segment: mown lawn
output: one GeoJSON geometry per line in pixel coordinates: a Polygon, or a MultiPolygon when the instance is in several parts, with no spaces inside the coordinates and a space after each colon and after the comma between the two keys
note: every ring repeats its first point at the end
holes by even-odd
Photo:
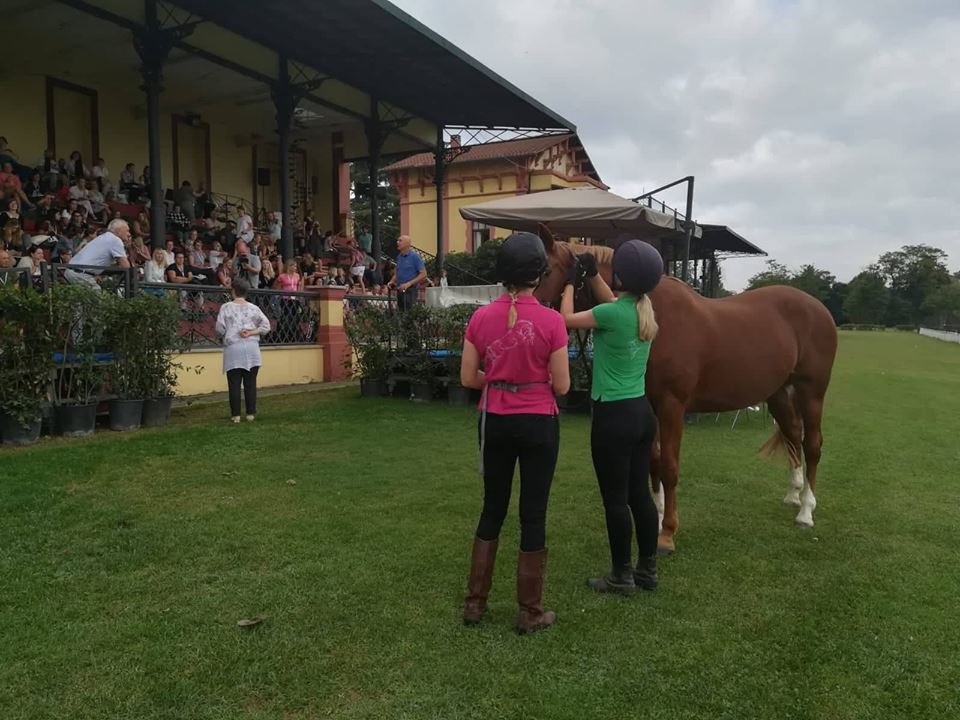
{"type": "Polygon", "coordinates": [[[55,718],[738,718],[954,718],[960,716],[960,347],[900,334],[846,334],[828,403],[816,529],[793,528],[793,510],[782,506],[786,469],[753,456],[770,432],[754,414],[731,431],[728,418],[690,425],[685,447],[677,554],[661,563],[661,590],[629,599],[592,595],[583,580],[608,564],[601,509],[588,457],[588,420],[577,415],[563,418],[561,460],[550,505],[548,603],[561,616],[555,629],[522,639],[510,631],[514,608],[515,512],[502,540],[489,621],[477,630],[459,624],[469,545],[480,502],[473,411],[392,401],[360,401],[353,389],[266,399],[255,425],[225,423],[225,406],[180,410],[172,427],[124,436],[102,432],[89,441],[46,441],[34,448],[0,452],[0,719],[55,718]],[[263,613],[269,618],[255,630],[238,630],[237,620],[263,613]]]}

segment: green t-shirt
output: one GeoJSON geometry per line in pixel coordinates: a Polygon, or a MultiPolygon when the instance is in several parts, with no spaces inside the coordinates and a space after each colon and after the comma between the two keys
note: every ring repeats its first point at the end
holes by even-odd
{"type": "Polygon", "coordinates": [[[614,302],[600,304],[593,308],[593,314],[596,325],[593,342],[594,351],[591,396],[593,400],[613,401],[645,396],[645,375],[651,343],[639,340],[636,298],[626,294],[614,302]]]}

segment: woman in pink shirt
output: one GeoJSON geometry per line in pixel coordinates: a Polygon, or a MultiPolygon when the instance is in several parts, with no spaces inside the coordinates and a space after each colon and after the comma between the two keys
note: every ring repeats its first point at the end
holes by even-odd
{"type": "Polygon", "coordinates": [[[542,241],[532,233],[516,233],[508,238],[498,254],[497,273],[509,292],[474,313],[465,335],[461,368],[461,383],[466,387],[484,390],[481,405],[480,438],[484,485],[484,502],[475,537],[464,614],[465,625],[480,623],[486,608],[500,531],[509,507],[514,467],[520,462],[520,514],[521,534],[517,573],[518,614],[516,628],[521,635],[551,626],[556,620],[555,612],[544,611],[542,602],[547,552],[545,545],[545,525],[547,504],[559,447],[558,409],[553,393],[566,394],[570,384],[567,331],[561,314],[540,305],[532,295],[548,265],[542,241]]]}
{"type": "MultiPolygon", "coordinates": [[[[277,330],[281,342],[291,342],[303,339],[299,330],[299,318],[301,310],[301,301],[297,296],[285,295],[280,298],[280,311],[277,330]]],[[[283,291],[301,291],[303,287],[303,280],[300,274],[295,260],[288,260],[283,271],[277,277],[273,287],[283,291]]]]}

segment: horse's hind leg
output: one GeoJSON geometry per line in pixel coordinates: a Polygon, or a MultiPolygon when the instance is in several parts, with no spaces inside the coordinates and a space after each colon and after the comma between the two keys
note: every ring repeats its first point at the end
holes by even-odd
{"type": "Polygon", "coordinates": [[[771,442],[776,444],[777,440],[782,439],[788,456],[790,471],[790,486],[783,500],[784,504],[801,507],[801,491],[804,486],[803,470],[801,460],[801,445],[803,434],[803,425],[795,403],[795,392],[791,385],[784,385],[767,400],[768,407],[778,426],[778,433],[771,442]]]}
{"type": "Polygon", "coordinates": [[[806,527],[814,527],[813,513],[817,505],[815,494],[817,470],[821,456],[822,442],[821,423],[825,395],[801,384],[797,389],[797,403],[803,422],[803,450],[806,463],[806,476],[801,495],[800,510],[796,518],[797,524],[806,527]]]}

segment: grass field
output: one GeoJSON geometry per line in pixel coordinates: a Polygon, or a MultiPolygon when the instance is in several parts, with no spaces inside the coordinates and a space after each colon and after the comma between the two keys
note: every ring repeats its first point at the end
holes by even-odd
{"type": "Polygon", "coordinates": [[[517,521],[514,510],[502,540],[488,623],[467,629],[458,622],[470,542],[480,503],[472,411],[394,401],[360,401],[352,389],[266,399],[256,424],[231,426],[219,405],[179,411],[171,427],[123,436],[104,432],[87,441],[47,441],[31,448],[0,453],[0,715],[3,720],[59,718],[732,718],[955,718],[960,716],[960,347],[904,334],[845,334],[828,402],[815,529],[793,528],[793,509],[779,504],[788,484],[785,468],[754,458],[769,433],[754,414],[735,429],[710,417],[689,428],[684,450],[677,554],[661,563],[661,590],[628,599],[593,595],[583,584],[588,573],[605,570],[608,561],[600,502],[589,463],[587,418],[563,418],[561,459],[548,516],[549,570],[546,601],[560,616],[555,629],[522,639],[512,632],[517,521]],[[269,617],[257,630],[239,631],[237,620],[263,613],[269,617]]]}

